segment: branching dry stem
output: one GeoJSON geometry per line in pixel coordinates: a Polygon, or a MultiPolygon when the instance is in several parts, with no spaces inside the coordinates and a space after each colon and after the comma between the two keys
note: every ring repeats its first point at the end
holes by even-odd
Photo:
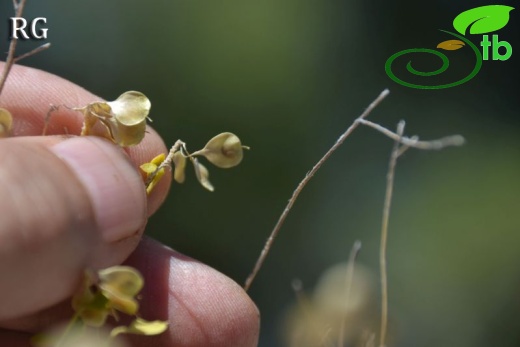
{"type": "Polygon", "coordinates": [[[373,128],[394,140],[394,146],[390,156],[389,165],[387,176],[386,190],[383,211],[381,231],[380,257],[381,305],[381,316],[380,339],[379,347],[386,347],[386,340],[388,320],[388,289],[387,266],[387,250],[388,228],[395,173],[395,169],[398,158],[408,149],[412,147],[417,149],[430,150],[438,150],[450,146],[461,146],[465,141],[463,137],[459,135],[450,136],[431,141],[419,141],[418,137],[414,136],[410,138],[403,136],[406,121],[402,120],[398,123],[396,134],[378,124],[362,119],[357,122],[373,128]]]}
{"type": "Polygon", "coordinates": [[[30,51],[19,56],[15,58],[14,59],[14,63],[16,63],[21,60],[34,55],[43,51],[51,47],[51,43],[46,43],[37,47],[30,51]]]}
{"type": "MultiPolygon", "coordinates": [[[[0,79],[0,96],[12,66],[15,61],[15,54],[16,46],[18,41],[16,38],[12,38],[10,43],[7,58],[0,79]]],[[[13,5],[15,12],[15,17],[21,17],[25,6],[26,0],[20,0],[20,2],[13,0],[13,5]]]]}
{"type": "Polygon", "coordinates": [[[444,137],[440,139],[428,141],[419,141],[419,138],[415,136],[410,138],[406,137],[399,137],[398,134],[391,131],[376,123],[363,119],[359,119],[358,122],[362,124],[366,125],[380,132],[389,137],[395,141],[399,141],[401,144],[418,149],[427,150],[439,150],[451,146],[460,146],[464,144],[465,140],[462,136],[456,135],[444,137]]]}
{"type": "Polygon", "coordinates": [[[349,135],[362,123],[358,121],[368,116],[375,107],[380,104],[389,93],[389,89],[385,89],[349,127],[338,139],[336,142],[314,166],[299,184],[293,193],[279,219],[266,242],[256,263],[251,273],[245,281],[244,290],[248,291],[252,283],[263,264],[279,231],[296,200],[303,189],[319,169],[342,144],[349,135]]]}
{"type": "Polygon", "coordinates": [[[385,197],[383,211],[381,233],[380,256],[381,286],[381,316],[380,339],[380,347],[385,347],[386,336],[387,332],[388,312],[388,289],[386,256],[387,250],[388,226],[393,188],[396,162],[399,155],[399,146],[402,140],[402,136],[404,132],[405,123],[402,120],[397,127],[397,137],[394,143],[393,149],[391,153],[387,175],[387,180],[385,197]]]}
{"type": "MultiPolygon", "coordinates": [[[[2,73],[0,77],[0,97],[13,64],[23,59],[38,53],[49,48],[51,43],[44,44],[18,57],[15,57],[15,53],[18,40],[19,39],[12,37],[9,46],[8,53],[2,73]]],[[[13,6],[16,17],[22,17],[22,16],[26,2],[26,0],[13,0],[13,6]]]]}
{"type": "MultiPolygon", "coordinates": [[[[263,264],[287,216],[299,195],[303,189],[323,164],[356,128],[361,124],[371,127],[394,140],[394,146],[390,157],[382,219],[380,252],[381,284],[381,316],[380,339],[379,347],[386,347],[386,341],[388,318],[388,288],[386,255],[387,251],[388,227],[396,164],[398,157],[411,147],[426,150],[438,150],[450,146],[461,146],[465,141],[463,137],[459,135],[450,136],[431,141],[420,141],[417,136],[403,137],[405,122],[400,120],[395,133],[378,124],[365,119],[376,106],[388,95],[389,91],[385,89],[353,123],[349,127],[339,138],[336,142],[314,166],[297,186],[265,244],[258,258],[252,271],[245,282],[244,288],[247,292],[263,264]]],[[[343,321],[338,340],[338,345],[343,345],[344,341],[343,321]]],[[[358,250],[355,245],[351,255],[350,266],[353,265],[358,250]]],[[[347,300],[350,294],[350,284],[347,291],[347,300]]],[[[354,273],[352,268],[350,272],[354,273]]]]}

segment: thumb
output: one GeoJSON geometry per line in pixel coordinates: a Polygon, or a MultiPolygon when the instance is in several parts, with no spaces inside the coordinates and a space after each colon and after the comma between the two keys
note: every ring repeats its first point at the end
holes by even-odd
{"type": "Polygon", "coordinates": [[[91,137],[64,138],[52,137],[22,137],[0,140],[0,273],[1,277],[0,294],[0,320],[6,320],[32,313],[55,304],[70,296],[76,288],[85,268],[90,267],[107,267],[121,262],[135,249],[146,221],[146,195],[141,176],[121,149],[102,139],[91,137]]]}

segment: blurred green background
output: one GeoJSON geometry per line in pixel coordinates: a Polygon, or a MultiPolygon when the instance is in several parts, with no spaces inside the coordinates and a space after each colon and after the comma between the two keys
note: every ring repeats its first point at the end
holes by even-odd
{"type": "MultiPolygon", "coordinates": [[[[185,184],[173,185],[167,201],[149,223],[147,233],[179,251],[205,262],[243,284],[269,233],[299,181],[343,131],[384,88],[390,88],[391,94],[369,118],[392,129],[400,118],[407,121],[406,133],[428,139],[459,133],[467,138],[465,147],[435,152],[410,151],[398,162],[388,248],[390,307],[390,330],[392,345],[435,347],[519,346],[520,342],[520,217],[520,186],[519,47],[520,10],[512,10],[509,25],[498,32],[500,39],[509,41],[514,51],[509,61],[485,61],[479,74],[465,85],[443,90],[415,90],[398,85],[385,75],[384,62],[396,51],[417,47],[433,48],[447,37],[436,29],[452,30],[451,20],[462,11],[489,3],[478,1],[355,1],[273,0],[257,1],[215,0],[135,1],[28,0],[25,18],[46,17],[51,49],[22,62],[59,75],[111,101],[125,90],[140,90],[151,99],[153,124],[169,145],[182,138],[192,150],[202,147],[210,137],[225,130],[236,133],[252,149],[239,167],[229,170],[209,169],[216,191],[210,194],[199,186],[191,174],[185,184]]],[[[282,322],[285,310],[296,300],[290,281],[299,277],[310,292],[324,269],[347,259],[352,243],[359,238],[364,244],[358,259],[377,275],[380,226],[388,158],[393,142],[371,129],[359,128],[324,166],[301,195],[250,292],[262,315],[260,346],[284,346],[282,322]]],[[[7,18],[12,15],[12,1],[4,0],[0,6],[2,51],[7,51],[7,18]]],[[[19,54],[37,46],[38,42],[19,42],[19,54]]],[[[473,66],[474,58],[462,51],[461,66],[473,66]]],[[[380,299],[377,294],[372,298],[377,308],[380,299]]],[[[478,45],[479,36],[470,38],[478,45]]],[[[516,2],[501,2],[515,7],[516,2]]]]}

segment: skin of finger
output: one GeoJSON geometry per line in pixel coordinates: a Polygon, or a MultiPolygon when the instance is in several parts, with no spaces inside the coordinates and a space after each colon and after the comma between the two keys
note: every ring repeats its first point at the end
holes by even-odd
{"type": "MultiPolygon", "coordinates": [[[[55,75],[36,69],[18,65],[14,65],[10,73],[3,91],[0,97],[0,106],[10,111],[13,116],[12,136],[38,136],[42,134],[44,120],[52,105],[65,105],[69,107],[82,107],[92,102],[104,100],[83,88],[55,75]]],[[[81,113],[62,106],[56,111],[51,113],[47,135],[79,135],[82,126],[83,118],[81,113]]],[[[147,126],[147,131],[143,140],[140,144],[125,149],[137,168],[142,164],[149,161],[160,153],[167,153],[166,147],[162,139],[151,127],[147,126]]],[[[168,170],[148,198],[148,210],[150,216],[158,209],[166,197],[171,183],[171,174],[168,170]]],[[[0,62],[0,69],[5,65],[0,62]]]]}
{"type": "MultiPolygon", "coordinates": [[[[254,346],[258,338],[258,312],[250,300],[235,283],[221,275],[214,277],[212,271],[202,265],[192,265],[191,270],[202,275],[194,284],[203,285],[193,293],[189,287],[184,287],[177,300],[170,301],[182,313],[176,314],[171,309],[172,318],[182,322],[184,318],[192,318],[191,323],[184,326],[173,335],[169,334],[157,338],[165,343],[160,345],[170,345],[172,339],[179,342],[181,346],[254,346]],[[204,298],[220,299],[207,302],[208,307],[190,311],[190,304],[204,303],[204,298]],[[225,317],[221,317],[215,312],[215,302],[223,306],[225,317]],[[206,323],[209,331],[200,323],[206,323]],[[216,283],[216,289],[212,285],[212,281],[216,283]],[[225,294],[223,300],[218,296],[225,294]],[[230,287],[228,281],[235,286],[230,287]],[[185,300],[188,305],[183,305],[185,300]]],[[[90,102],[100,100],[80,87],[58,77],[41,71],[24,67],[14,66],[5,89],[0,98],[1,106],[11,111],[14,116],[14,135],[40,135],[43,127],[43,117],[48,112],[50,104],[65,104],[69,106],[83,106],[90,102]]],[[[49,134],[78,134],[82,123],[81,114],[62,108],[52,115],[52,120],[49,126],[49,134]]],[[[149,160],[159,153],[166,151],[163,143],[153,130],[150,130],[142,144],[128,150],[136,165],[149,160]],[[160,151],[151,150],[151,143],[159,145],[160,151]],[[142,161],[136,158],[145,158],[142,161]]],[[[170,178],[166,176],[152,194],[149,206],[152,213],[160,204],[165,196],[170,183],[170,178]]],[[[137,240],[128,239],[120,242],[136,244],[137,240]]],[[[168,298],[175,297],[175,292],[168,292],[168,298]]],[[[168,305],[169,313],[172,305],[168,305]]],[[[171,254],[170,259],[176,259],[171,254]]],[[[172,269],[178,268],[172,265],[172,269]]]]}
{"type": "MultiPolygon", "coordinates": [[[[170,328],[164,333],[156,336],[130,336],[126,338],[132,347],[167,347],[171,346],[182,347],[257,347],[259,332],[259,312],[253,302],[238,284],[219,272],[197,261],[178,253],[155,241],[145,237],[136,250],[125,263],[140,270],[144,277],[144,287],[140,295],[140,317],[149,320],[167,320],[170,328]]],[[[12,323],[9,328],[35,333],[40,331],[54,322],[59,322],[71,317],[70,306],[64,303],[54,308],[12,323]]],[[[27,336],[20,335],[18,344],[12,345],[15,347],[22,346],[27,336]]]]}
{"type": "Polygon", "coordinates": [[[118,264],[125,260],[138,244],[145,226],[144,217],[142,227],[118,241],[108,241],[98,232],[89,198],[83,185],[69,167],[50,151],[49,146],[61,140],[57,137],[20,137],[9,139],[5,139],[0,142],[0,197],[0,209],[3,213],[0,223],[0,273],[3,279],[0,288],[0,327],[7,326],[7,320],[30,314],[52,306],[70,296],[77,287],[84,270],[88,268],[101,268],[118,264]]]}
{"type": "Polygon", "coordinates": [[[30,334],[18,332],[2,329],[0,329],[0,346],[19,347],[34,347],[30,342],[30,334]]]}
{"type": "Polygon", "coordinates": [[[89,252],[101,241],[100,234],[91,231],[96,230],[92,208],[86,191],[67,166],[45,147],[32,144],[23,145],[6,139],[0,145],[1,178],[0,193],[0,210],[4,212],[0,225],[0,273],[3,279],[0,288],[0,319],[31,313],[56,303],[70,295],[78,284],[79,277],[82,271],[89,263],[89,252]],[[27,177],[23,177],[19,172],[27,172],[27,177]],[[8,169],[17,166],[16,172],[8,169]],[[59,179],[48,179],[53,176],[59,179]]]}
{"type": "Polygon", "coordinates": [[[250,298],[237,283],[215,270],[197,261],[182,255],[153,240],[146,238],[129,258],[126,263],[139,269],[145,277],[145,286],[142,293],[141,316],[148,320],[162,319],[169,321],[170,329],[162,335],[148,337],[130,336],[133,346],[143,346],[150,345],[157,346],[202,347],[250,347],[257,346],[259,330],[259,312],[250,298]]]}

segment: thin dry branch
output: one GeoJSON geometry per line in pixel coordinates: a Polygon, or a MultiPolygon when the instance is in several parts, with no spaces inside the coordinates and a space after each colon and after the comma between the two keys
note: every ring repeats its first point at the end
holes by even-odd
{"type": "Polygon", "coordinates": [[[402,120],[397,127],[397,138],[394,143],[393,149],[391,153],[389,164],[383,212],[381,232],[380,257],[381,279],[381,296],[382,300],[381,309],[380,345],[380,347],[384,347],[386,339],[388,316],[388,293],[387,270],[386,254],[387,250],[388,226],[393,189],[396,163],[400,153],[399,145],[401,142],[405,124],[402,120]]]}
{"type": "Polygon", "coordinates": [[[14,59],[14,63],[16,63],[21,60],[29,57],[36,54],[41,52],[51,47],[51,43],[46,43],[37,47],[30,51],[19,56],[15,58],[14,59]]]}
{"type": "Polygon", "coordinates": [[[389,93],[389,89],[385,89],[350,126],[338,139],[336,142],[314,166],[306,175],[296,188],[288,202],[284,210],[266,242],[256,263],[251,273],[245,281],[244,290],[247,291],[250,287],[252,283],[263,264],[273,243],[281,228],[287,216],[299,195],[303,189],[321,167],[345,140],[361,123],[359,121],[368,116],[375,107],[380,104],[389,93]]]}
{"type": "MultiPolygon", "coordinates": [[[[16,46],[18,41],[16,38],[12,38],[10,43],[7,57],[2,74],[0,78],[0,96],[12,66],[14,63],[16,46]]],[[[15,10],[15,17],[21,17],[25,6],[26,0],[20,0],[20,2],[13,1],[13,6],[15,10]]]]}
{"type": "Polygon", "coordinates": [[[350,300],[350,298],[352,286],[354,279],[354,275],[355,263],[358,255],[361,249],[362,244],[360,240],[356,240],[351,250],[351,252],[349,258],[347,269],[346,280],[347,283],[346,288],[346,298],[347,304],[350,300]]]}
{"type": "Polygon", "coordinates": [[[375,123],[362,119],[357,122],[371,127],[379,131],[394,140],[394,146],[390,156],[389,165],[387,176],[386,190],[382,218],[380,251],[381,311],[381,316],[380,339],[379,347],[385,347],[388,321],[388,289],[387,266],[387,250],[388,228],[395,173],[395,169],[397,160],[405,151],[411,147],[426,150],[438,150],[450,146],[459,146],[463,144],[465,140],[462,136],[458,135],[450,136],[431,141],[419,141],[417,135],[410,138],[403,136],[405,123],[402,119],[398,124],[396,133],[393,132],[375,123]]]}
{"type": "Polygon", "coordinates": [[[440,139],[428,141],[419,141],[418,137],[415,136],[411,138],[405,137],[401,137],[397,134],[378,124],[364,119],[359,119],[358,122],[362,124],[366,125],[380,132],[394,140],[404,145],[418,149],[427,150],[439,150],[451,146],[460,146],[464,144],[465,140],[461,135],[456,135],[444,137],[440,139]]]}
{"type": "Polygon", "coordinates": [[[163,162],[150,174],[145,183],[145,187],[148,188],[148,187],[159,172],[162,169],[167,167],[171,167],[175,153],[182,149],[183,149],[187,152],[185,148],[186,148],[186,144],[182,141],[181,140],[177,140],[170,150],[167,156],[163,162]]]}
{"type": "MultiPolygon", "coordinates": [[[[19,39],[12,37],[9,46],[8,53],[2,73],[0,77],[0,97],[13,64],[23,59],[38,53],[49,48],[51,43],[44,44],[18,57],[15,57],[15,53],[18,40],[19,39]]],[[[16,17],[22,17],[22,16],[26,2],[26,0],[13,0],[13,6],[16,17]]]]}

